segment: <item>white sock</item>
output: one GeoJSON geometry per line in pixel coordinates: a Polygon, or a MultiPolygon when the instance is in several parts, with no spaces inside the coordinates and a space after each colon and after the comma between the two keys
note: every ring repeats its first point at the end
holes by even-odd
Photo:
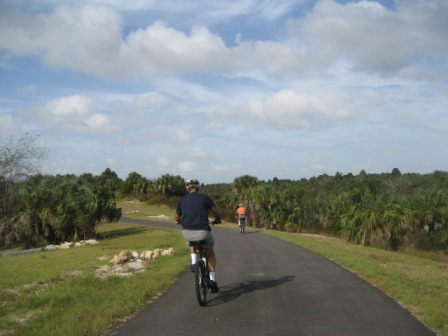
{"type": "Polygon", "coordinates": [[[197,260],[197,256],[196,253],[191,253],[191,263],[194,264],[195,264],[197,260]]]}
{"type": "Polygon", "coordinates": [[[209,273],[210,277],[210,280],[215,281],[216,281],[215,276],[215,272],[211,272],[209,273]]]}

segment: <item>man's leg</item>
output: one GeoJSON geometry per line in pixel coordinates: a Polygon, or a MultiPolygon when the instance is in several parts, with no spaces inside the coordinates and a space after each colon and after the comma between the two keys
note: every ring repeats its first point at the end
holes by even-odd
{"type": "Polygon", "coordinates": [[[211,248],[207,248],[205,249],[208,257],[209,269],[210,272],[215,272],[216,264],[216,258],[213,247],[211,248]]]}
{"type": "Polygon", "coordinates": [[[191,259],[190,269],[194,274],[195,270],[195,265],[197,260],[197,256],[194,250],[194,248],[193,246],[189,246],[190,253],[191,259]]]}
{"type": "Polygon", "coordinates": [[[211,248],[206,249],[207,257],[208,255],[209,267],[210,283],[211,289],[211,293],[214,293],[219,292],[219,288],[216,281],[216,277],[215,273],[216,267],[216,258],[213,247],[211,248]]]}

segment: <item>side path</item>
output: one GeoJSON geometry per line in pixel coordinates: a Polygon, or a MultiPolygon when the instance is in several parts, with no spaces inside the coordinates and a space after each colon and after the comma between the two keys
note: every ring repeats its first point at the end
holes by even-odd
{"type": "MultiPolygon", "coordinates": [[[[393,300],[349,271],[314,253],[287,242],[255,233],[241,235],[238,231],[215,226],[213,230],[216,242],[216,250],[218,258],[217,279],[221,292],[207,295],[208,303],[206,307],[200,307],[196,301],[193,284],[193,275],[189,271],[184,273],[175,285],[136,316],[111,332],[110,336],[167,335],[294,335],[319,336],[337,335],[346,336],[352,335],[379,336],[418,336],[435,335],[393,300]]],[[[159,223],[157,225],[174,228],[175,224],[159,223]]],[[[138,221],[123,218],[123,221],[138,221]]]]}

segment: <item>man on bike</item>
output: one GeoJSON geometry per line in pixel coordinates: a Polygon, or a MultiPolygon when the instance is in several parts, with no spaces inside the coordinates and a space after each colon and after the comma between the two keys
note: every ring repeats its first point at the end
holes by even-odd
{"type": "Polygon", "coordinates": [[[208,256],[211,292],[218,292],[219,290],[216,280],[215,270],[216,266],[216,258],[214,250],[214,239],[212,235],[208,217],[210,211],[214,214],[215,218],[212,224],[217,224],[221,223],[220,215],[216,211],[214,202],[207,195],[198,193],[200,185],[198,180],[194,179],[190,179],[185,182],[188,194],[182,197],[177,206],[176,213],[176,223],[182,225],[182,233],[187,242],[190,247],[191,261],[191,271],[194,272],[194,266],[196,262],[196,255],[194,249],[189,242],[205,240],[203,246],[208,256]]]}

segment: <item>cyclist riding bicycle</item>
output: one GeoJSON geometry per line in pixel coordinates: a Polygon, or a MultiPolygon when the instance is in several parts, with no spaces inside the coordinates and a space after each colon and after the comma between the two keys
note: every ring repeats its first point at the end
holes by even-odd
{"type": "Polygon", "coordinates": [[[236,212],[236,214],[238,221],[238,225],[240,228],[240,232],[244,234],[245,228],[246,214],[246,210],[243,204],[239,204],[239,206],[236,212]]]}
{"type": "Polygon", "coordinates": [[[191,271],[194,272],[194,266],[196,262],[196,255],[194,249],[189,242],[195,242],[204,241],[203,246],[208,256],[210,276],[210,284],[211,292],[218,292],[219,288],[216,281],[216,256],[214,250],[214,240],[209,223],[209,210],[214,214],[215,219],[211,224],[217,224],[221,223],[220,217],[211,198],[204,194],[199,193],[200,185],[198,179],[190,179],[185,182],[188,194],[182,197],[177,206],[176,213],[176,223],[182,225],[182,233],[190,248],[191,260],[191,271]]]}

